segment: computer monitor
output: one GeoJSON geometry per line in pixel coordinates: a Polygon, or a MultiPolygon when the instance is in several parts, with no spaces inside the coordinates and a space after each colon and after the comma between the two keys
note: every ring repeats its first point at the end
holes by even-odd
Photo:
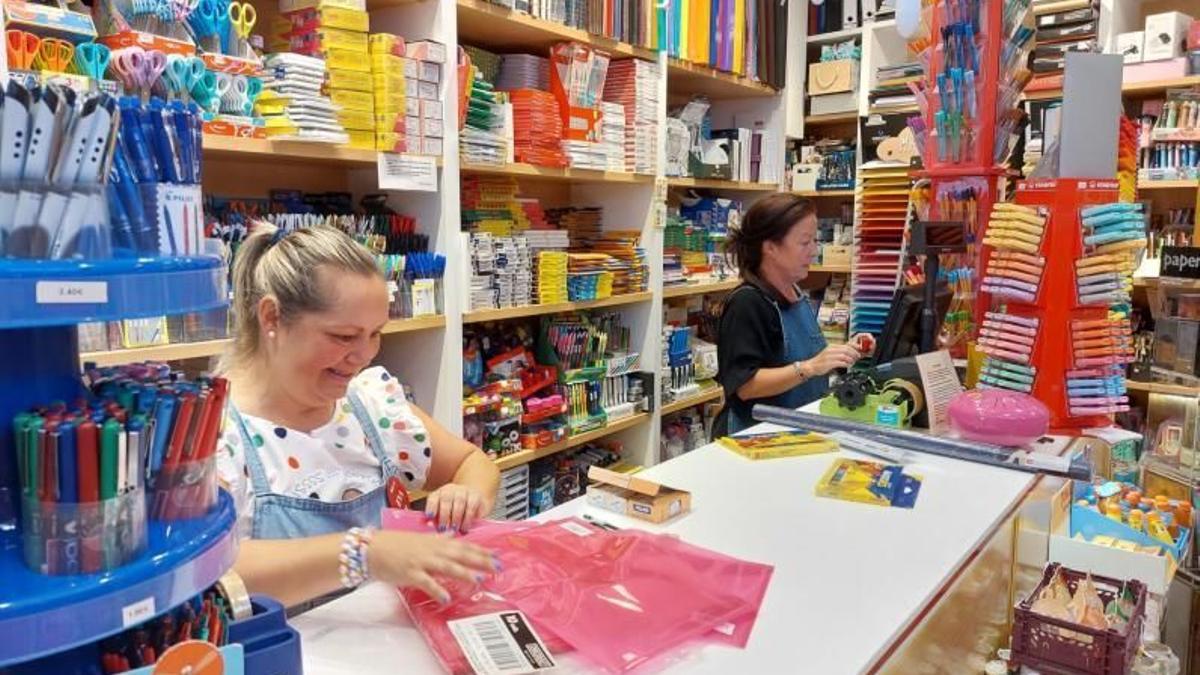
{"type": "MultiPolygon", "coordinates": [[[[922,284],[899,288],[895,293],[890,310],[874,354],[873,365],[888,363],[900,358],[914,356],[920,353],[921,316],[924,305],[925,288],[922,284]]],[[[935,293],[935,309],[936,325],[941,327],[953,297],[953,292],[949,285],[943,282],[938,284],[935,293]]]]}

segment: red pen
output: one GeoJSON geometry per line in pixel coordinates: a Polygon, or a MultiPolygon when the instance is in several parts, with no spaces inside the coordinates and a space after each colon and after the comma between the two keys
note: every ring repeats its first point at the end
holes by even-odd
{"type": "Polygon", "coordinates": [[[212,392],[210,398],[210,406],[197,451],[196,459],[206,459],[215,453],[216,442],[220,432],[221,419],[228,394],[228,381],[223,378],[215,378],[212,384],[212,392]]]}
{"type": "Polygon", "coordinates": [[[80,422],[76,430],[77,441],[76,446],[79,493],[79,501],[83,503],[100,501],[99,490],[98,433],[96,425],[90,420],[85,420],[80,422]]]}
{"type": "Polygon", "coordinates": [[[179,406],[176,414],[168,449],[163,465],[163,470],[174,468],[182,456],[184,444],[188,434],[189,426],[193,416],[192,412],[195,405],[196,395],[190,392],[182,395],[179,400],[179,406]]]}
{"type": "Polygon", "coordinates": [[[180,459],[189,461],[195,458],[197,445],[201,435],[204,431],[204,427],[212,397],[211,391],[205,390],[199,393],[194,408],[188,436],[183,448],[183,453],[180,459]]]}
{"type": "Polygon", "coordinates": [[[39,437],[44,438],[44,443],[40,444],[41,456],[40,465],[42,472],[39,495],[41,502],[60,502],[58,483],[58,430],[59,422],[55,420],[47,420],[43,429],[44,437],[41,432],[39,437]]]}

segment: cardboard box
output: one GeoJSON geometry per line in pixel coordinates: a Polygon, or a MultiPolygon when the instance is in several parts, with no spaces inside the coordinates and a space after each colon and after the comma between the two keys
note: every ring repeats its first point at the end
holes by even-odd
{"type": "Polygon", "coordinates": [[[426,155],[439,156],[443,154],[443,138],[422,138],[421,153],[426,155]]]}
{"type": "Polygon", "coordinates": [[[851,59],[813,63],[809,65],[807,85],[807,91],[809,95],[822,95],[857,91],[859,72],[859,61],[851,59]]]}
{"type": "Polygon", "coordinates": [[[433,83],[420,81],[422,82],[418,82],[418,98],[429,100],[436,100],[440,98],[438,85],[433,83]]]}
{"type": "Polygon", "coordinates": [[[406,43],[403,37],[395,35],[383,33],[375,33],[370,36],[369,41],[370,50],[372,54],[389,54],[397,56],[405,56],[406,52],[406,43]]]}
{"type": "Polygon", "coordinates": [[[1143,61],[1144,31],[1131,32],[1121,33],[1116,36],[1116,53],[1121,54],[1126,64],[1135,63],[1139,63],[1143,61]]]}
{"type": "Polygon", "coordinates": [[[1184,55],[1184,42],[1194,18],[1181,12],[1165,12],[1148,16],[1145,22],[1143,54],[1146,61],[1150,61],[1175,58],[1184,55]]]}
{"type": "Polygon", "coordinates": [[[383,75],[392,76],[400,76],[404,75],[406,60],[402,57],[393,55],[389,53],[372,53],[370,56],[370,63],[372,72],[377,76],[383,75]]]}
{"type": "Polygon", "coordinates": [[[690,511],[691,494],[686,491],[668,487],[649,480],[592,466],[588,472],[588,478],[595,483],[587,487],[586,498],[588,504],[619,514],[656,523],[664,522],[690,511]]]}
{"type": "Polygon", "coordinates": [[[810,114],[816,115],[840,113],[856,111],[858,106],[857,94],[853,92],[810,96],[810,114]]]}
{"type": "Polygon", "coordinates": [[[423,135],[422,133],[421,118],[417,117],[405,117],[405,133],[410,137],[419,137],[423,135]]]}
{"type": "Polygon", "coordinates": [[[396,114],[383,114],[377,113],[375,117],[375,129],[377,133],[395,133],[404,135],[407,129],[405,116],[396,114]]]}
{"type": "Polygon", "coordinates": [[[414,79],[408,79],[405,84],[406,86],[406,98],[411,99],[420,99],[420,82],[414,79]]]}
{"type": "Polygon", "coordinates": [[[375,107],[372,94],[358,91],[330,88],[328,91],[329,97],[334,104],[344,109],[364,112],[370,114],[374,114],[375,107]]]}
{"type": "Polygon", "coordinates": [[[851,264],[851,260],[853,247],[845,245],[824,244],[821,249],[821,265],[826,266],[847,266],[851,264]]]}
{"type": "Polygon", "coordinates": [[[421,132],[422,136],[440,138],[444,136],[444,125],[442,119],[421,118],[421,132]]]}
{"type": "Polygon", "coordinates": [[[426,103],[440,103],[440,101],[427,101],[416,98],[406,98],[406,115],[410,116],[419,117],[426,103]]]}
{"type": "Polygon", "coordinates": [[[278,10],[283,13],[307,9],[340,8],[364,12],[367,11],[366,4],[366,0],[279,0],[278,10]]]}
{"type": "Polygon", "coordinates": [[[340,69],[329,69],[327,72],[327,82],[330,87],[334,88],[366,92],[372,92],[374,89],[371,75],[369,73],[340,69]]]}
{"type": "Polygon", "coordinates": [[[423,61],[413,61],[416,65],[418,79],[424,82],[429,82],[435,84],[440,84],[441,80],[441,65],[435,62],[423,61]]]}
{"type": "Polygon", "coordinates": [[[365,150],[372,150],[376,149],[374,132],[370,130],[361,130],[347,129],[346,132],[349,137],[348,147],[365,150]]]}
{"type": "Polygon", "coordinates": [[[391,133],[381,133],[377,132],[375,135],[375,149],[385,152],[394,152],[399,153],[408,151],[408,142],[403,134],[391,133]]]}
{"type": "Polygon", "coordinates": [[[369,14],[364,11],[327,6],[297,11],[286,16],[293,30],[304,31],[319,28],[332,28],[365,33],[369,30],[369,14]]]}
{"type": "Polygon", "coordinates": [[[447,58],[447,53],[445,45],[432,41],[418,41],[416,42],[408,42],[405,47],[406,56],[410,58],[437,63],[445,63],[447,58]]]}
{"type": "Polygon", "coordinates": [[[444,120],[442,100],[434,100],[422,99],[418,101],[419,105],[419,110],[418,114],[425,119],[433,119],[444,120]]]}

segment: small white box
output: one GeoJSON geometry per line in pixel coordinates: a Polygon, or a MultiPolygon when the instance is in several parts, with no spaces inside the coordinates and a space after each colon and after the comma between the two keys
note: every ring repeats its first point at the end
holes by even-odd
{"type": "Polygon", "coordinates": [[[437,156],[441,156],[443,153],[443,140],[440,138],[422,138],[422,154],[437,156]]]}
{"type": "Polygon", "coordinates": [[[1133,32],[1121,33],[1116,36],[1116,53],[1122,55],[1125,63],[1141,63],[1143,59],[1144,37],[1144,31],[1137,31],[1133,32]]]}
{"type": "Polygon", "coordinates": [[[406,100],[420,99],[420,81],[410,78],[405,80],[406,94],[406,100]]]}
{"type": "Polygon", "coordinates": [[[438,85],[430,82],[418,82],[418,98],[429,100],[435,100],[439,99],[439,89],[438,85]]]}
{"type": "Polygon", "coordinates": [[[1174,58],[1184,55],[1184,41],[1193,18],[1181,12],[1165,12],[1148,16],[1145,23],[1143,50],[1143,61],[1151,61],[1174,58]]]}
{"type": "MultiPolygon", "coordinates": [[[[423,99],[419,101],[420,105],[419,113],[421,117],[428,119],[436,119],[440,120],[444,119],[442,101],[438,100],[429,100],[423,99]]],[[[409,114],[415,114],[410,112],[409,114]]]]}
{"type": "Polygon", "coordinates": [[[406,109],[406,116],[416,117],[420,116],[423,109],[423,104],[429,102],[413,97],[409,97],[405,99],[406,109]]]}
{"type": "Polygon", "coordinates": [[[427,61],[418,61],[418,79],[422,81],[437,84],[441,83],[441,66],[439,63],[427,61]]]}
{"type": "Polygon", "coordinates": [[[422,136],[421,127],[422,129],[421,118],[417,117],[405,117],[405,133],[409,138],[422,136]]]}
{"type": "Polygon", "coordinates": [[[421,123],[421,131],[423,136],[428,137],[435,137],[440,138],[444,136],[444,125],[442,119],[422,118],[421,123]]]}
{"type": "Polygon", "coordinates": [[[447,54],[445,45],[432,41],[406,42],[406,55],[410,57],[437,63],[445,63],[447,58],[447,54]]]}
{"type": "Polygon", "coordinates": [[[401,60],[403,61],[403,68],[405,77],[410,80],[414,80],[418,79],[419,71],[419,62],[415,59],[407,57],[403,57],[401,60]]]}

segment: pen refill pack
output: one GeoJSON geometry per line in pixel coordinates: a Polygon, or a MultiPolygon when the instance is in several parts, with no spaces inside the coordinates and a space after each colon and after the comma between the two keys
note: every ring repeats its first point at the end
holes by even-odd
{"type": "Polygon", "coordinates": [[[0,100],[0,137],[4,151],[0,157],[0,253],[5,257],[33,259],[102,259],[119,257],[198,254],[202,252],[201,201],[199,185],[201,128],[198,108],[175,101],[112,96],[101,92],[82,93],[56,84],[41,85],[10,79],[0,100]]]}

